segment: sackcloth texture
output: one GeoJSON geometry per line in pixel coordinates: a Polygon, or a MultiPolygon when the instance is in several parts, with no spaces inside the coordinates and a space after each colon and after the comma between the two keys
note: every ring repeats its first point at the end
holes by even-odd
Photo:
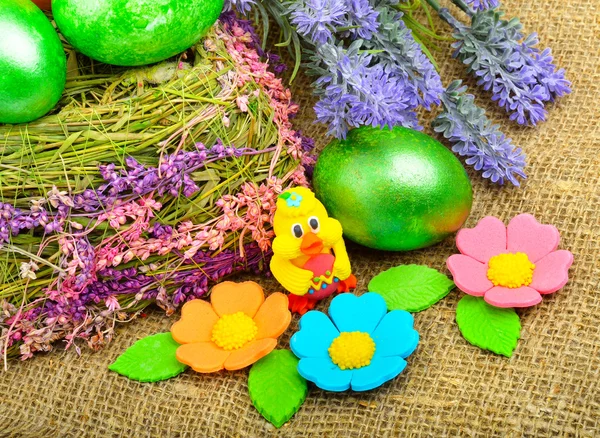
{"type": "MultiPolygon", "coordinates": [[[[178,437],[340,436],[345,437],[429,436],[433,437],[476,436],[600,436],[600,0],[548,0],[543,2],[506,0],[503,5],[508,15],[521,17],[527,31],[538,31],[543,45],[552,47],[558,65],[565,67],[573,84],[573,93],[549,108],[549,120],[535,129],[518,127],[471,80],[467,81],[477,100],[527,154],[529,179],[519,188],[494,186],[471,170],[475,202],[466,226],[473,227],[482,216],[493,215],[507,221],[518,213],[529,212],[541,222],[556,225],[561,232],[561,248],[570,249],[575,257],[568,285],[533,308],[519,312],[522,324],[521,339],[511,359],[481,350],[463,339],[455,322],[455,309],[461,294],[457,289],[433,307],[415,315],[415,325],[422,338],[417,350],[408,360],[408,368],[396,379],[369,393],[327,393],[311,387],[307,400],[293,419],[277,431],[253,408],[247,392],[247,370],[203,375],[189,370],[173,380],[151,384],[134,382],[106,369],[136,339],[168,330],[178,316],[167,317],[161,310],[148,310],[148,316],[120,327],[113,342],[97,354],[84,347],[80,358],[74,350],[63,351],[59,344],[53,352],[23,362],[11,361],[7,372],[0,372],[0,436],[63,437],[178,437]]],[[[357,292],[363,294],[370,279],[383,270],[399,264],[425,264],[448,274],[444,261],[457,250],[452,236],[439,245],[408,253],[377,252],[350,243],[349,252],[359,282],[357,292]]],[[[321,148],[328,142],[323,126],[315,125],[309,78],[301,76],[291,85],[301,109],[295,124],[314,139],[321,148]]],[[[445,83],[456,77],[465,77],[465,67],[450,57],[449,43],[442,43],[442,51],[436,54],[445,83]]],[[[288,348],[290,334],[297,330],[297,316],[277,347],[288,348]]],[[[281,289],[274,280],[253,277],[269,292],[281,289]]],[[[422,120],[427,127],[431,114],[424,114],[422,120]]],[[[326,310],[328,301],[318,307],[326,310]]]]}

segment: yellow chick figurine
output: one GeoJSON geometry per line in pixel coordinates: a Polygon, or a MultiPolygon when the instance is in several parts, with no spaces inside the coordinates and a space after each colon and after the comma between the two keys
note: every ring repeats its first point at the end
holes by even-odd
{"type": "Polygon", "coordinates": [[[285,190],[278,198],[273,223],[275,238],[273,242],[273,255],[270,265],[273,276],[293,295],[289,296],[290,310],[303,314],[314,307],[317,301],[337,291],[344,292],[356,287],[356,278],[352,275],[350,262],[342,235],[342,228],[340,222],[328,216],[326,209],[309,189],[302,187],[285,190]]]}

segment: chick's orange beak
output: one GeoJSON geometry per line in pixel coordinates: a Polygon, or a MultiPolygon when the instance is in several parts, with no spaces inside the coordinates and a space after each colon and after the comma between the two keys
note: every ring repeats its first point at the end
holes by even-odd
{"type": "Polygon", "coordinates": [[[301,245],[301,250],[303,254],[311,256],[319,254],[323,249],[324,245],[322,240],[313,233],[309,232],[310,233],[306,233],[302,240],[301,245]]]}

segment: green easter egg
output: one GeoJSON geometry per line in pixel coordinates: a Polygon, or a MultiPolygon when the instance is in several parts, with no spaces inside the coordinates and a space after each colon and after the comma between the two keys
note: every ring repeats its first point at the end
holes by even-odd
{"type": "Polygon", "coordinates": [[[472,187],[465,170],[459,160],[446,148],[436,140],[420,132],[396,126],[393,130],[366,127],[350,130],[346,139],[333,141],[321,153],[316,164],[313,183],[316,195],[323,203],[331,216],[340,221],[346,237],[360,244],[377,249],[397,251],[408,251],[433,245],[459,229],[468,217],[472,204],[472,187]]]}
{"type": "Polygon", "coordinates": [[[53,0],[52,7],[55,20],[62,34],[80,52],[94,59],[105,63],[124,66],[136,66],[162,61],[187,49],[199,41],[217,20],[223,8],[223,0],[53,0]]]}
{"type": "Polygon", "coordinates": [[[60,98],[66,82],[66,57],[58,35],[45,15],[31,0],[0,0],[0,123],[22,123],[32,121],[42,116],[54,107],[60,98]]]}

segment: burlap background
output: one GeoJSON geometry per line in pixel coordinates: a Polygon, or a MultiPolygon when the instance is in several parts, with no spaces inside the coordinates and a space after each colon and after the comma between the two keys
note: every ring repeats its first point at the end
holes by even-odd
{"type": "MultiPolygon", "coordinates": [[[[554,224],[562,231],[562,246],[575,254],[569,285],[534,308],[522,311],[522,337],[512,359],[489,354],[467,343],[461,336],[454,319],[459,292],[454,290],[445,300],[414,318],[422,340],[406,371],[395,380],[370,393],[325,393],[313,388],[303,408],[278,432],[253,409],[247,394],[247,371],[202,375],[189,371],[170,381],[152,384],[134,382],[108,371],[106,366],[136,339],[169,329],[173,321],[157,311],[149,312],[149,317],[121,327],[114,342],[96,355],[85,349],[81,358],[72,351],[57,351],[23,363],[12,361],[8,372],[0,374],[0,436],[134,436],[407,436],[600,436],[600,382],[600,220],[600,0],[506,0],[504,8],[512,16],[519,16],[529,30],[538,30],[543,43],[552,47],[558,63],[566,68],[575,88],[572,95],[550,109],[549,120],[536,129],[519,128],[484,98],[477,99],[529,155],[529,179],[521,189],[491,186],[472,172],[475,200],[467,226],[472,226],[484,215],[496,215],[506,221],[520,212],[531,212],[542,222],[554,224]]],[[[361,293],[374,274],[400,263],[421,263],[446,271],[444,261],[455,249],[452,237],[438,246],[415,252],[400,254],[378,252],[351,245],[350,250],[361,293]]],[[[307,79],[301,78],[292,86],[302,107],[297,123],[322,146],[326,143],[322,128],[311,124],[313,114],[307,79]]],[[[447,50],[438,56],[444,80],[465,75],[463,67],[448,57],[447,50]]],[[[270,292],[278,288],[274,282],[259,280],[270,292]]],[[[286,349],[288,336],[279,345],[286,349]]],[[[297,328],[295,321],[288,334],[297,328]]]]}

